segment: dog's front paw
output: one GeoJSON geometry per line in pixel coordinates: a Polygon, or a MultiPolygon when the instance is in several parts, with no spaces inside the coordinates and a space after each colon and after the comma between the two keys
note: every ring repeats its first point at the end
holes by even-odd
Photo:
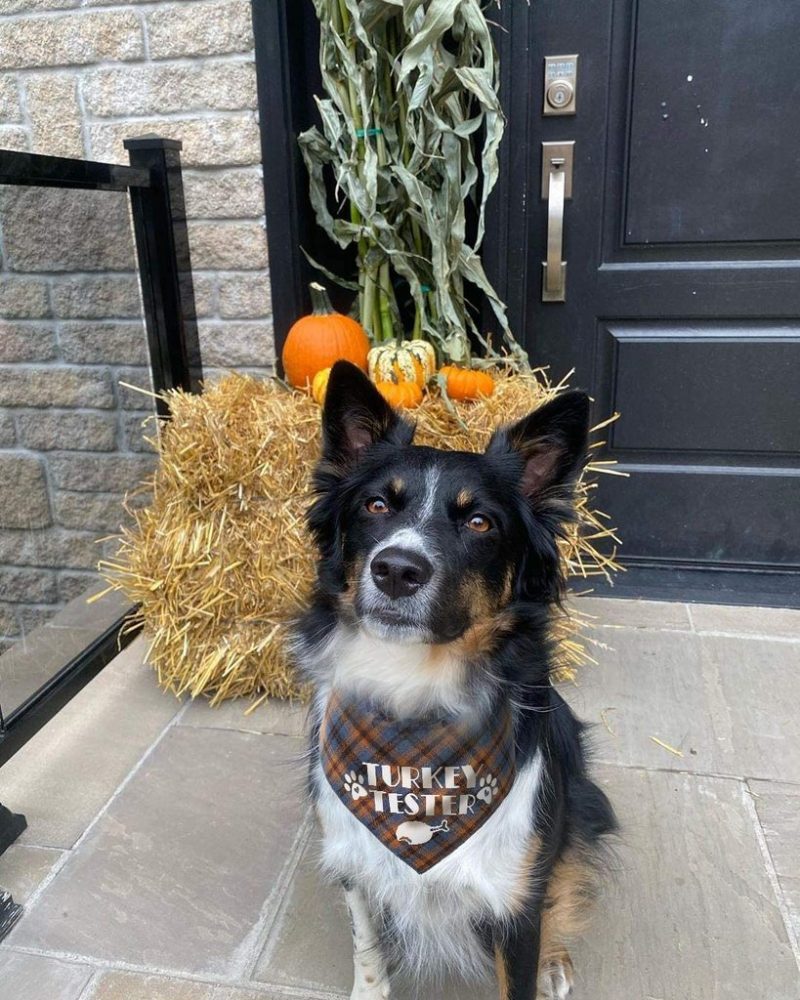
{"type": "Polygon", "coordinates": [[[385,979],[381,981],[369,982],[363,981],[354,985],[350,998],[350,1000],[389,1000],[391,993],[389,984],[385,979]]]}
{"type": "Polygon", "coordinates": [[[574,980],[572,961],[567,953],[549,960],[539,970],[537,1000],[566,1000],[572,992],[574,980]]]}

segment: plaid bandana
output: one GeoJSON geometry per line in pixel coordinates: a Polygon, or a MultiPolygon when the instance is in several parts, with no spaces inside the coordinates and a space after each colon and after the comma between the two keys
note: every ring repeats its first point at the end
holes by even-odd
{"type": "Polygon", "coordinates": [[[329,701],[320,734],[322,768],[333,790],[354,816],[391,851],[421,874],[459,847],[491,816],[510,791],[516,773],[511,714],[505,703],[492,716],[493,725],[482,724],[478,731],[464,724],[428,718],[398,721],[382,714],[366,701],[344,699],[334,692],[329,701]]]}

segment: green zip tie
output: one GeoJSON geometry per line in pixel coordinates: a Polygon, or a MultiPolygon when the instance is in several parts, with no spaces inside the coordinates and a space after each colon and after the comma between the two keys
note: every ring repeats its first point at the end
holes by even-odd
{"type": "Polygon", "coordinates": [[[428,285],[422,284],[420,288],[421,293],[429,293],[433,291],[432,287],[428,285]]]}
{"type": "Polygon", "coordinates": [[[357,129],[355,133],[357,138],[363,138],[366,136],[376,136],[383,133],[382,128],[357,129]]]}

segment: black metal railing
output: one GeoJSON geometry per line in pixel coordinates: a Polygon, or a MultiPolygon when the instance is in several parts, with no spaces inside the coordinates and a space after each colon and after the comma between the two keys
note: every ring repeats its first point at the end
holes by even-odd
{"type": "MultiPolygon", "coordinates": [[[[202,375],[183,190],[179,141],[148,136],[125,140],[130,166],[0,150],[0,185],[127,192],[130,200],[154,392],[175,388],[199,393],[202,375]]],[[[136,634],[121,628],[132,608],[114,610],[113,618],[98,623],[98,634],[87,647],[56,670],[40,688],[4,716],[0,705],[0,766],[11,757],[136,634]]],[[[169,416],[167,404],[159,397],[155,403],[158,416],[169,416]]]]}

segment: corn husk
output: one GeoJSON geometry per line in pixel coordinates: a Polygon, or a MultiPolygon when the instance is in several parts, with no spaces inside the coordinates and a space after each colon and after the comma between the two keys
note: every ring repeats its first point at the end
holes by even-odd
{"type": "MultiPolygon", "coordinates": [[[[213,703],[239,696],[303,696],[285,650],[286,625],[304,604],[315,572],[315,554],[303,520],[312,499],[308,481],[320,447],[320,407],[302,392],[288,390],[281,382],[230,374],[198,396],[175,391],[164,394],[173,416],[152,439],[160,455],[156,472],[138,491],[151,495],[145,506],[129,503],[130,524],[121,531],[117,554],[100,566],[109,583],[139,605],[133,624],[143,624],[150,641],[149,658],[163,687],[179,695],[208,695],[213,703]]],[[[525,414],[558,392],[537,373],[500,375],[493,397],[471,403],[452,403],[429,393],[413,415],[417,422],[416,442],[454,450],[482,450],[496,426],[525,414]]],[[[571,576],[582,581],[615,571],[615,538],[605,516],[593,510],[590,502],[594,467],[590,465],[578,488],[578,524],[562,545],[562,557],[571,576]]],[[[575,618],[560,613],[553,621],[562,673],[590,658],[575,618]]]]}

